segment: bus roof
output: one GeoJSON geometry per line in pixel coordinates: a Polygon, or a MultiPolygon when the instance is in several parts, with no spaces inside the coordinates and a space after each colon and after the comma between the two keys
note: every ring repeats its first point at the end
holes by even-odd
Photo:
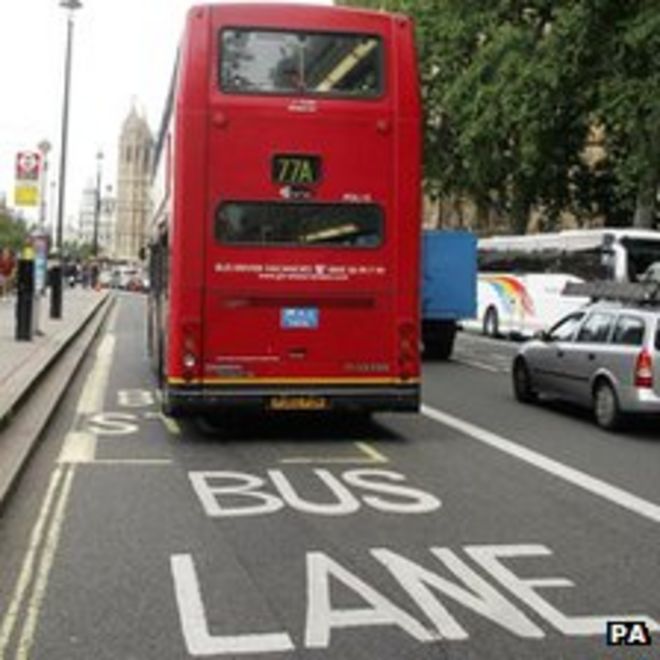
{"type": "Polygon", "coordinates": [[[598,228],[592,229],[566,230],[554,233],[540,233],[524,235],[517,235],[497,236],[479,239],[478,245],[480,250],[533,252],[547,250],[558,250],[568,252],[596,249],[604,245],[607,240],[617,242],[626,238],[635,240],[660,242],[660,231],[629,228],[598,228]]]}
{"type": "Polygon", "coordinates": [[[268,21],[268,17],[293,14],[300,16],[305,14],[312,15],[326,15],[330,14],[369,18],[388,19],[395,17],[408,18],[405,14],[356,7],[327,5],[287,3],[261,3],[257,2],[239,3],[215,3],[200,3],[189,8],[190,15],[201,9],[208,8],[232,15],[245,15],[247,20],[255,16],[264,18],[268,21]]]}

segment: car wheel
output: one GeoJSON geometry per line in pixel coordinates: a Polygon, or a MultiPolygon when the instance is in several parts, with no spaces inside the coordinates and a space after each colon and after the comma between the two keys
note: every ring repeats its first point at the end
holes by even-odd
{"type": "Polygon", "coordinates": [[[493,338],[499,336],[499,319],[497,309],[491,306],[487,310],[483,322],[483,334],[493,338]]]}
{"type": "Polygon", "coordinates": [[[534,403],[537,399],[537,394],[533,389],[531,377],[528,366],[523,359],[517,359],[514,364],[512,374],[514,394],[516,399],[520,402],[525,403],[534,403]]]}
{"type": "Polygon", "coordinates": [[[595,387],[593,398],[593,406],[596,423],[602,428],[609,430],[615,430],[621,425],[622,417],[617,396],[612,386],[605,380],[601,380],[595,387]]]}

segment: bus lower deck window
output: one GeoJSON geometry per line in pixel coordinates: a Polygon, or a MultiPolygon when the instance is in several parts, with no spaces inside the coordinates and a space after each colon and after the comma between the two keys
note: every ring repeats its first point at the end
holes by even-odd
{"type": "Polygon", "coordinates": [[[229,245],[296,246],[336,246],[374,248],[382,245],[384,227],[382,210],[375,205],[287,203],[228,202],[219,206],[215,220],[215,236],[217,241],[229,245]]]}

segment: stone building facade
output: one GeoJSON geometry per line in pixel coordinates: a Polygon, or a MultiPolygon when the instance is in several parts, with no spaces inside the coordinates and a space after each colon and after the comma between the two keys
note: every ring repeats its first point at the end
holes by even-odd
{"type": "Polygon", "coordinates": [[[151,166],[154,146],[153,137],[146,120],[133,107],[123,123],[119,143],[116,200],[116,217],[114,251],[115,258],[134,262],[139,261],[140,249],[146,244],[146,229],[151,211],[150,190],[151,166]]]}

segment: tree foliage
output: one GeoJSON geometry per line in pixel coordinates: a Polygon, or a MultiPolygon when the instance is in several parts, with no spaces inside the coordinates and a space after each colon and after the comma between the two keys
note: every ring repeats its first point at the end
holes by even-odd
{"type": "Polygon", "coordinates": [[[24,246],[27,235],[27,228],[23,220],[12,218],[7,212],[0,209],[0,249],[5,248],[9,248],[13,251],[18,251],[24,246]]]}
{"type": "Polygon", "coordinates": [[[510,219],[514,230],[525,231],[531,207],[541,210],[548,226],[552,226],[564,209],[574,212],[578,218],[602,214],[610,224],[629,224],[637,207],[636,223],[650,225],[657,208],[656,194],[660,183],[660,4],[653,0],[414,0],[344,0],[346,4],[404,12],[416,18],[425,111],[425,170],[428,192],[433,196],[467,195],[482,209],[494,208],[510,219]],[[599,159],[589,159],[587,146],[594,135],[599,136],[603,146],[599,159]]]}

